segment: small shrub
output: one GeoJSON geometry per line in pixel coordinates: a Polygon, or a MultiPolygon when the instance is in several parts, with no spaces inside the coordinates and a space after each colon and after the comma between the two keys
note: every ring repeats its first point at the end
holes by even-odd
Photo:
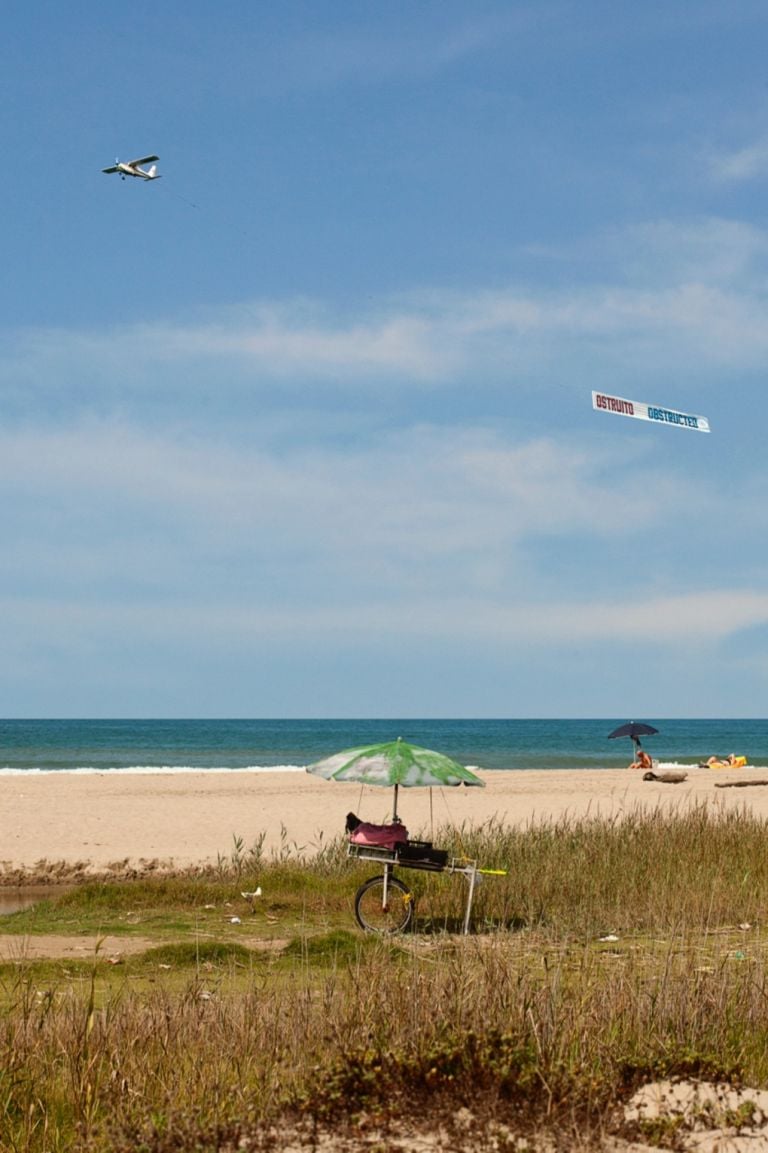
{"type": "Polygon", "coordinates": [[[220,965],[233,962],[248,964],[255,960],[257,955],[251,950],[237,942],[201,941],[168,944],[155,947],[140,954],[140,960],[145,963],[156,965],[164,964],[181,967],[193,967],[200,964],[220,965]]]}

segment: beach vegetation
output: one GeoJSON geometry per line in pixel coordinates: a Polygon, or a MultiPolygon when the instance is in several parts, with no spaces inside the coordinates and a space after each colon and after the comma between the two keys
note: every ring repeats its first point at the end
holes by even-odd
{"type": "MultiPolygon", "coordinates": [[[[466,890],[463,877],[402,872],[417,894],[414,931],[387,940],[357,931],[351,914],[354,888],[376,868],[347,860],[344,845],[324,846],[320,861],[284,852],[241,867],[121,881],[92,880],[1,921],[0,931],[34,937],[114,932],[126,949],[116,958],[97,945],[91,957],[35,959],[22,953],[0,967],[0,1148],[27,1153],[276,1149],[287,1131],[298,1149],[331,1131],[339,1143],[376,1130],[392,1148],[403,1126],[446,1133],[463,1149],[504,1148],[542,1133],[596,1147],[608,1131],[675,1146],[688,1121],[661,1117],[627,1122],[621,1108],[639,1086],[658,1079],[690,1078],[757,1088],[768,1085],[768,842],[766,825],[748,813],[701,810],[676,814],[636,813],[619,820],[571,819],[514,830],[496,822],[439,833],[442,845],[508,873],[486,878],[477,891],[471,935],[460,935],[466,890]]],[[[730,1125],[748,1125],[751,1109],[739,1104],[728,1115],[730,1125]]]]}
{"type": "Polygon", "coordinates": [[[181,942],[165,944],[148,949],[139,956],[143,965],[161,965],[187,968],[204,966],[215,966],[230,962],[248,964],[253,957],[253,953],[243,945],[232,941],[198,941],[192,942],[181,942]]]}

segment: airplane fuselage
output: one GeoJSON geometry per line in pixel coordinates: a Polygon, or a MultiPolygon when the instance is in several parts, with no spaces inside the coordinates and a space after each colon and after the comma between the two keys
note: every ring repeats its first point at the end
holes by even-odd
{"type": "Polygon", "coordinates": [[[158,179],[157,173],[145,171],[139,168],[135,168],[127,164],[119,163],[117,167],[123,179],[127,176],[139,178],[146,180],[158,179]]]}
{"type": "Polygon", "coordinates": [[[116,159],[115,164],[101,171],[106,174],[113,174],[118,173],[124,181],[128,176],[148,181],[160,178],[156,170],[159,157],[152,155],[125,162],[121,162],[116,159]],[[146,164],[152,165],[149,169],[142,168],[146,164]]]}

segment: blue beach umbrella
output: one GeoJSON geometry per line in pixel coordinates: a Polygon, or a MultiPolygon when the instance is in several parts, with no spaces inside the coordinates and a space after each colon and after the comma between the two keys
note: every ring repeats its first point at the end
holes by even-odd
{"type": "Polygon", "coordinates": [[[631,721],[620,726],[607,736],[611,739],[628,736],[640,747],[641,742],[640,737],[646,735],[651,735],[656,734],[660,731],[646,723],[631,721]]]}

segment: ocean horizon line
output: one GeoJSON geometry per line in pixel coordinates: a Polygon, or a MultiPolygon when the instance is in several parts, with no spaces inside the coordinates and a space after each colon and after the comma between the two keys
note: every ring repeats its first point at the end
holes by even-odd
{"type": "MultiPolygon", "coordinates": [[[[211,720],[191,719],[175,720],[20,720],[0,722],[0,772],[158,773],[221,772],[297,772],[341,750],[391,741],[399,737],[414,745],[442,752],[465,766],[487,770],[592,769],[625,767],[635,758],[631,739],[610,737],[617,726],[615,719],[395,720],[211,720]]],[[[768,765],[768,720],[663,720],[645,715],[641,719],[653,729],[641,740],[646,750],[661,767],[686,768],[706,761],[710,757],[745,756],[751,765],[768,765]]]]}

